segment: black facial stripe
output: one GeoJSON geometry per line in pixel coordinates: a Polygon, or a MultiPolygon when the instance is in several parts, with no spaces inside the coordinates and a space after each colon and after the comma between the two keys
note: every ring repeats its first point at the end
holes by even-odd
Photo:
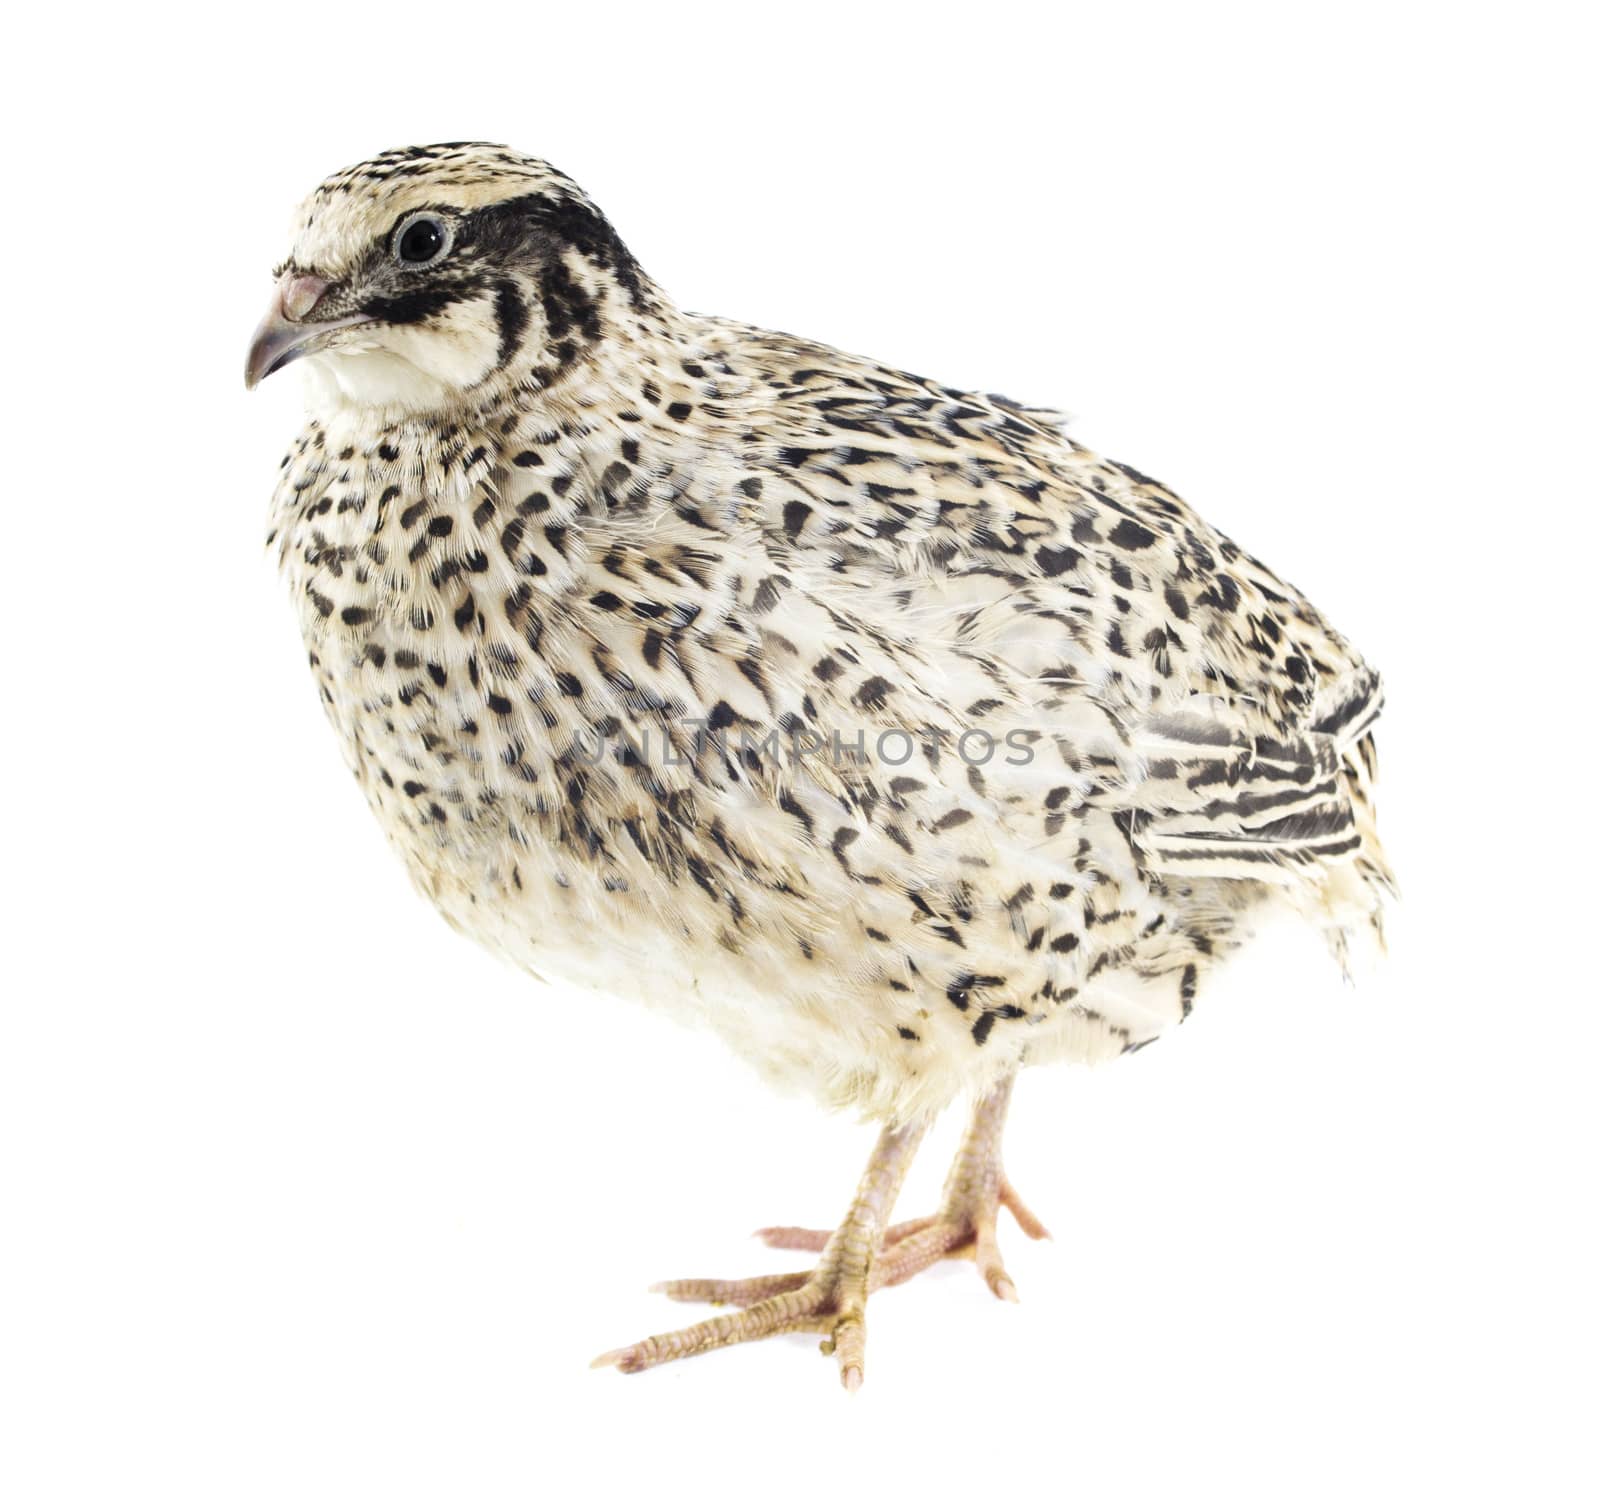
{"type": "Polygon", "coordinates": [[[416,206],[395,221],[381,243],[375,243],[353,277],[357,280],[382,273],[391,257],[394,233],[401,224],[426,211],[453,222],[454,244],[436,266],[421,265],[398,293],[381,294],[361,305],[362,311],[390,324],[414,324],[460,301],[493,292],[504,363],[515,353],[526,333],[528,310],[509,283],[488,273],[518,259],[538,269],[540,290],[553,340],[576,330],[592,341],[602,332],[598,303],[560,260],[560,249],[573,248],[617,281],[637,309],[647,307],[642,274],[631,254],[598,210],[573,198],[534,193],[462,214],[446,205],[416,206]]]}
{"type": "Polygon", "coordinates": [[[601,322],[595,300],[572,276],[561,258],[553,258],[541,270],[539,284],[541,301],[544,307],[551,339],[561,339],[576,327],[587,339],[598,339],[601,333],[601,322]]]}
{"type": "Polygon", "coordinates": [[[500,344],[498,364],[503,367],[510,361],[522,344],[529,317],[527,307],[512,281],[501,279],[495,288],[495,315],[500,344]]]}
{"type": "Polygon", "coordinates": [[[598,267],[609,272],[623,288],[636,310],[646,308],[642,277],[638,264],[606,219],[593,206],[570,197],[535,193],[478,209],[462,219],[461,232],[489,250],[511,255],[526,244],[531,229],[563,247],[574,248],[598,267]]]}
{"type": "Polygon", "coordinates": [[[475,274],[471,279],[421,285],[402,294],[370,300],[363,306],[364,311],[379,320],[392,324],[412,324],[435,314],[455,303],[472,296],[483,287],[483,279],[475,274]]]}

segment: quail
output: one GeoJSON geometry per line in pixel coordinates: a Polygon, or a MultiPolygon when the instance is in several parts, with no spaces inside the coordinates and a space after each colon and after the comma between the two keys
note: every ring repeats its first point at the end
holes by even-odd
{"type": "Polygon", "coordinates": [[[1161,483],[1079,446],[1052,413],[896,370],[810,341],[676,309],[580,188],[546,163],[495,144],[452,143],[392,150],[331,176],[306,199],[247,360],[246,385],[302,361],[310,416],[280,466],[268,537],[293,595],[317,689],[361,788],[416,885],[453,926],[540,978],[622,993],[713,1030],[768,1078],[882,1127],[856,1195],[834,1230],[766,1228],[771,1245],[815,1252],[812,1268],[754,1279],[675,1281],[668,1295],[729,1306],[710,1319],[600,1356],[625,1372],[779,1332],[816,1331],[851,1390],[863,1380],[866,1297],[948,1256],[969,1255],[996,1296],[1016,1298],[995,1237],[1001,1207],[1032,1237],[1045,1231],[1006,1178],[1000,1134],[1018,1068],[1130,1053],[1187,1017],[1202,986],[1270,906],[1286,905],[1323,928],[1335,952],[1378,930],[1389,879],[1372,811],[1379,677],[1299,592],[1210,526],[1161,483]],[[899,1184],[932,1117],[964,1097],[972,1116],[936,1213],[890,1226],[899,1184]]]}

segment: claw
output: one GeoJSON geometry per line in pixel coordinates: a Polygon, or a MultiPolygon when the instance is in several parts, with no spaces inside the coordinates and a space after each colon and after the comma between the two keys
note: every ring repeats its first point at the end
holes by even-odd
{"type": "Polygon", "coordinates": [[[637,1359],[634,1347],[624,1347],[605,1352],[597,1356],[589,1363],[590,1369],[604,1369],[614,1366],[624,1373],[637,1369],[633,1364],[637,1359]]]}

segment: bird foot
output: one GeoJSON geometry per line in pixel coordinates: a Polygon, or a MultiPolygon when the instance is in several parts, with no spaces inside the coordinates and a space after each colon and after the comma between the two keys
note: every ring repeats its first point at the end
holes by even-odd
{"type": "Polygon", "coordinates": [[[835,1356],[842,1384],[853,1393],[864,1377],[865,1311],[873,1260],[907,1164],[924,1130],[921,1124],[885,1128],[845,1222],[824,1238],[815,1270],[732,1281],[695,1279],[673,1281],[653,1288],[675,1299],[739,1305],[747,1308],[606,1352],[592,1361],[595,1368],[614,1367],[627,1374],[722,1347],[789,1332],[821,1332],[822,1350],[835,1356]]]}
{"type": "Polygon", "coordinates": [[[677,1300],[743,1305],[747,1308],[604,1353],[590,1364],[597,1368],[613,1366],[626,1374],[726,1346],[784,1333],[812,1331],[823,1334],[822,1350],[837,1357],[842,1385],[854,1392],[864,1376],[866,1277],[819,1268],[812,1271],[732,1281],[696,1279],[673,1281],[651,1287],[677,1300]]]}
{"type": "MultiPolygon", "coordinates": [[[[1006,1207],[1027,1237],[1038,1240],[1051,1235],[1001,1173],[994,1182],[981,1182],[975,1191],[961,1182],[956,1193],[948,1193],[939,1213],[890,1226],[885,1232],[868,1280],[870,1291],[903,1283],[943,1258],[974,1258],[981,1276],[996,1297],[1016,1303],[1018,1290],[1003,1266],[996,1233],[999,1208],[1006,1207]]],[[[772,1248],[803,1251],[822,1251],[832,1235],[828,1230],[769,1226],[754,1234],[772,1248]]],[[[747,1286],[775,1286],[795,1275],[774,1275],[761,1279],[732,1281],[709,1290],[675,1293],[676,1286],[659,1286],[674,1297],[710,1299],[714,1302],[749,1303],[740,1296],[747,1286]]],[[[763,1293],[780,1292],[769,1287],[763,1293]]]]}
{"type": "Polygon", "coordinates": [[[817,1252],[815,1269],[733,1280],[685,1279],[653,1286],[672,1299],[741,1306],[740,1310],[602,1354],[591,1365],[633,1372],[721,1347],[786,1332],[811,1331],[824,1334],[822,1349],[835,1355],[843,1385],[853,1392],[863,1381],[866,1297],[876,1289],[902,1283],[942,1258],[971,1256],[994,1295],[1015,1302],[1017,1291],[1001,1260],[996,1233],[998,1211],[1006,1206],[1026,1235],[1039,1240],[1050,1234],[1006,1180],[1000,1156],[1000,1138],[1014,1075],[1005,1078],[978,1100],[964,1140],[947,1179],[938,1213],[888,1227],[887,1218],[924,1125],[890,1126],[883,1131],[854,1202],[841,1226],[832,1230],[774,1227],[755,1234],[774,1247],[817,1252]]]}

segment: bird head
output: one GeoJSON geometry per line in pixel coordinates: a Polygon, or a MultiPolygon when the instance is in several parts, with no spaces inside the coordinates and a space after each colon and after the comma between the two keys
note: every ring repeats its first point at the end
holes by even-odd
{"type": "Polygon", "coordinates": [[[571,180],[543,162],[494,144],[456,143],[393,150],[335,174],[316,188],[297,211],[290,257],[276,269],[272,302],[250,345],[244,376],[249,388],[292,361],[305,359],[322,400],[410,413],[438,412],[492,397],[515,385],[550,386],[592,353],[605,337],[660,310],[659,295],[601,213],[571,180]]]}

